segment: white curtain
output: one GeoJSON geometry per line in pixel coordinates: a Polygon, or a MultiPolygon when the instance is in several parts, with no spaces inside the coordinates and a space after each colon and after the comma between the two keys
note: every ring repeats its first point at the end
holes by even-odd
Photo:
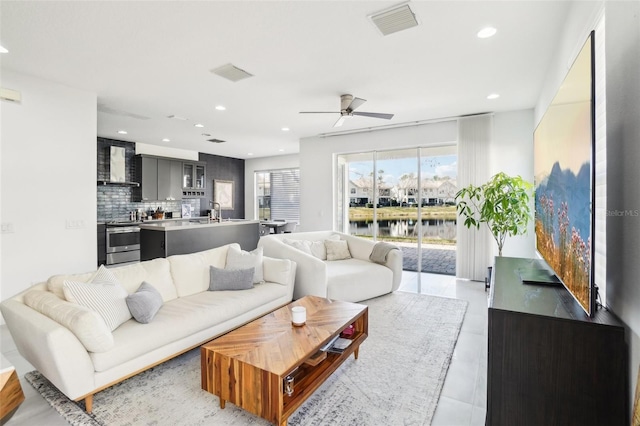
{"type": "MultiPolygon", "coordinates": [[[[458,189],[462,188],[472,184],[477,186],[482,184],[490,178],[489,151],[493,133],[493,115],[481,115],[471,117],[459,118],[458,123],[458,189]]],[[[474,228],[468,229],[464,226],[463,220],[458,217],[457,226],[457,240],[456,277],[461,278],[483,281],[487,273],[487,267],[493,266],[493,238],[484,223],[479,230],[474,228]]]]}

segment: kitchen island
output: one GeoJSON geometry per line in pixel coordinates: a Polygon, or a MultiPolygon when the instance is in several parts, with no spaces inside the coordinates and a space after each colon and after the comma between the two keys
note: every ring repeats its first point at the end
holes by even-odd
{"type": "Polygon", "coordinates": [[[238,243],[243,250],[250,251],[256,248],[259,237],[259,220],[230,219],[219,222],[210,222],[205,218],[187,220],[178,220],[155,223],[140,223],[140,260],[142,261],[179,254],[187,254],[202,251],[232,243],[238,243]]]}

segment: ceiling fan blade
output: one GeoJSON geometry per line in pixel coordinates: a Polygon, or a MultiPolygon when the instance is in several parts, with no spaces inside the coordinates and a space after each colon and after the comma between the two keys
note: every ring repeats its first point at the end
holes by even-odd
{"type": "Polygon", "coordinates": [[[368,117],[385,119],[389,120],[389,119],[393,118],[394,114],[379,113],[367,112],[353,112],[352,115],[364,116],[368,117]]]}
{"type": "Polygon", "coordinates": [[[329,113],[333,114],[337,113],[341,113],[338,111],[301,111],[300,114],[314,114],[323,113],[321,114],[329,113]]]}
{"type": "Polygon", "coordinates": [[[366,100],[359,98],[355,97],[357,98],[354,98],[348,107],[349,110],[352,111],[354,110],[366,102],[366,100]]]}
{"type": "Polygon", "coordinates": [[[342,126],[345,120],[346,116],[344,115],[342,115],[336,122],[333,127],[338,127],[342,126]]]}

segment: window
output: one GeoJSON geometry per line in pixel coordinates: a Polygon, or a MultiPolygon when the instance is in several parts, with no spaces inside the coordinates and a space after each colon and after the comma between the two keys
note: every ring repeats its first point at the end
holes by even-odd
{"type": "Polygon", "coordinates": [[[261,220],[284,220],[299,223],[300,217],[300,176],[299,169],[286,169],[282,170],[261,171],[255,173],[257,218],[261,220]]]}

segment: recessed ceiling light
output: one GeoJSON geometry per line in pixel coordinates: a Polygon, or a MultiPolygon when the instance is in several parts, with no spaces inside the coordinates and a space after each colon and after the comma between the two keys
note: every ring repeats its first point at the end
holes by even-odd
{"type": "Polygon", "coordinates": [[[8,53],[8,50],[2,46],[0,46],[0,53],[8,53]]]}
{"type": "Polygon", "coordinates": [[[123,134],[124,135],[128,133],[128,132],[124,130],[120,130],[116,133],[121,134],[123,134]]]}
{"type": "Polygon", "coordinates": [[[255,155],[251,152],[250,151],[247,155],[251,156],[255,155]]]}
{"type": "Polygon", "coordinates": [[[280,152],[284,152],[285,150],[281,148],[282,149],[277,150],[280,152]]]}
{"type": "Polygon", "coordinates": [[[164,138],[163,137],[162,142],[170,142],[170,139],[166,138],[164,138]]]}
{"type": "Polygon", "coordinates": [[[487,99],[491,100],[496,99],[500,97],[500,95],[496,93],[494,93],[489,95],[488,94],[487,99]]]}
{"type": "Polygon", "coordinates": [[[222,105],[218,105],[214,108],[219,111],[223,111],[226,110],[226,107],[222,105]]]}
{"type": "Polygon", "coordinates": [[[202,128],[205,126],[202,124],[198,123],[193,126],[195,127],[202,128]]]}
{"type": "Polygon", "coordinates": [[[291,131],[290,130],[290,128],[286,127],[282,127],[281,130],[285,132],[291,131]]]}
{"type": "Polygon", "coordinates": [[[477,37],[482,38],[487,38],[491,37],[496,34],[497,30],[493,27],[486,27],[481,30],[477,33],[477,37]]]}

